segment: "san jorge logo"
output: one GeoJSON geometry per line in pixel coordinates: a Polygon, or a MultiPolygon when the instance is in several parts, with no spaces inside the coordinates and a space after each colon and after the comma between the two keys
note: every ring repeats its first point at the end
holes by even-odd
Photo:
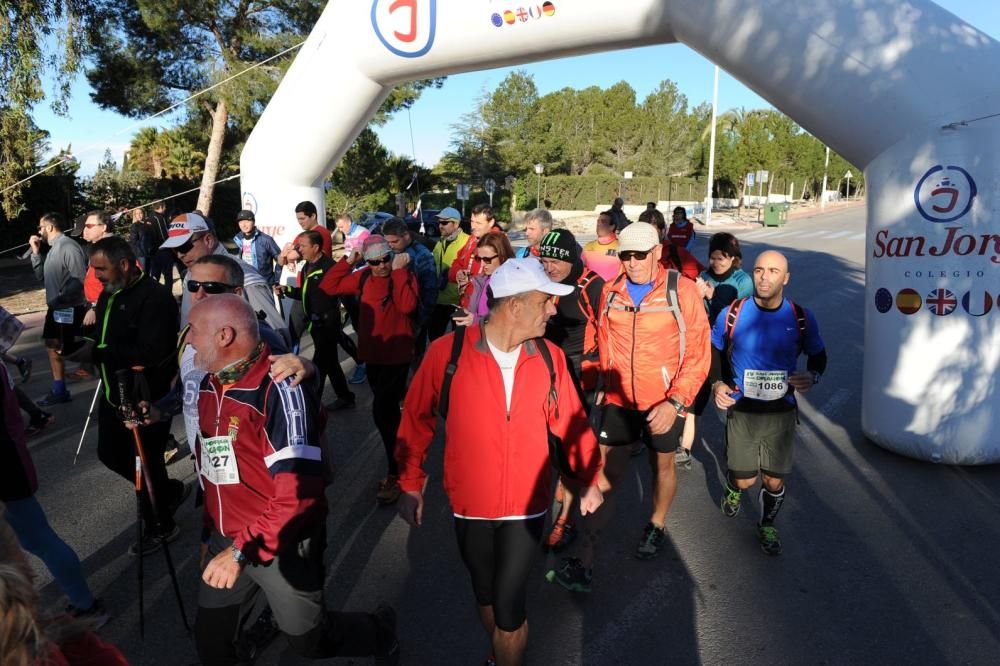
{"type": "Polygon", "coordinates": [[[374,0],[372,5],[371,20],[376,35],[385,47],[395,55],[408,58],[415,58],[423,56],[432,48],[436,30],[436,8],[437,0],[374,0]]]}
{"type": "Polygon", "coordinates": [[[936,223],[946,223],[956,221],[968,213],[977,195],[977,186],[971,175],[964,169],[958,166],[936,165],[927,171],[918,182],[914,191],[914,199],[918,212],[927,220],[936,223]]]}

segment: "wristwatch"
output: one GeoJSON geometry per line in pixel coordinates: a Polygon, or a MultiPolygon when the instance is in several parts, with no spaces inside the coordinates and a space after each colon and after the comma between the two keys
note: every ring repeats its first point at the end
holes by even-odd
{"type": "Polygon", "coordinates": [[[244,566],[246,563],[246,558],[244,554],[233,544],[231,547],[232,556],[234,561],[241,566],[244,566]]]}
{"type": "Polygon", "coordinates": [[[678,416],[682,418],[686,417],[687,413],[687,408],[684,404],[677,400],[673,398],[668,398],[668,402],[675,407],[678,416]]]}
{"type": "Polygon", "coordinates": [[[822,374],[817,371],[813,371],[812,373],[813,383],[814,385],[819,383],[821,375],[822,374]]]}

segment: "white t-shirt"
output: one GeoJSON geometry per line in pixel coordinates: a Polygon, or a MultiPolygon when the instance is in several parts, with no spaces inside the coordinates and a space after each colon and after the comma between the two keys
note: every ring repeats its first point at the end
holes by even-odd
{"type": "Polygon", "coordinates": [[[488,346],[493,356],[500,368],[504,383],[506,402],[506,411],[510,411],[513,388],[516,363],[519,357],[521,348],[520,344],[509,352],[503,352],[495,346],[487,339],[488,346]]]}

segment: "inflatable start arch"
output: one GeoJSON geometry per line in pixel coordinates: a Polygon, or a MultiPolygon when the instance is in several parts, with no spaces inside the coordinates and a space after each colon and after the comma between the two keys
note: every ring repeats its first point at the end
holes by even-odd
{"type": "Polygon", "coordinates": [[[1000,119],[987,117],[1000,111],[995,77],[1000,68],[998,43],[928,0],[815,0],[803,4],[772,0],[494,0],[331,0],[248,140],[241,157],[243,203],[256,211],[259,224],[283,240],[297,232],[293,210],[298,201],[310,200],[323,210],[323,180],[397,83],[466,71],[659,43],[683,42],[719,65],[866,172],[868,193],[863,432],[882,446],[915,458],[957,464],[1000,462],[997,370],[1000,352],[1000,227],[994,220],[1000,213],[1000,119]]]}

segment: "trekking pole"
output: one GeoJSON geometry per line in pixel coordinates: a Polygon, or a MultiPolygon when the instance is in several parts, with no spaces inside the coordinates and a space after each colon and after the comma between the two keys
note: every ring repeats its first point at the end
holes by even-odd
{"type": "Polygon", "coordinates": [[[73,463],[74,467],[81,451],[83,442],[87,431],[98,396],[100,393],[103,379],[100,377],[88,413],[83,431],[74,457],[73,463]]]}
{"type": "MultiPolygon", "coordinates": [[[[142,415],[137,406],[142,399],[148,402],[147,389],[141,375],[143,368],[135,367],[130,370],[119,370],[116,374],[118,382],[121,409],[125,423],[135,424],[132,430],[136,452],[136,489],[138,532],[139,536],[138,547],[139,562],[138,567],[140,619],[140,636],[144,638],[142,527],[142,502],[141,493],[144,485],[148,495],[153,515],[162,531],[162,525],[159,520],[158,506],[138,426],[142,423],[142,415]],[[133,399],[133,392],[139,393],[139,400],[133,399]]],[[[182,621],[186,630],[190,631],[173,561],[169,549],[168,544],[164,538],[161,543],[182,621]]]]}

